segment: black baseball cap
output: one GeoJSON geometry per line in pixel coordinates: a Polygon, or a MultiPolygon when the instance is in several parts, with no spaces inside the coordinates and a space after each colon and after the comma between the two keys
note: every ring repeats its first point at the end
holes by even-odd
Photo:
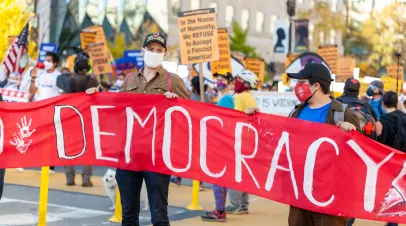
{"type": "Polygon", "coordinates": [[[166,41],[166,40],[165,36],[159,33],[152,33],[147,35],[144,41],[143,47],[147,46],[149,43],[154,42],[160,43],[163,47],[167,48],[166,41]]]}
{"type": "Polygon", "coordinates": [[[217,77],[220,76],[224,78],[230,82],[234,81],[233,80],[233,77],[231,73],[230,72],[226,72],[220,71],[215,73],[214,72],[213,77],[217,77]]]}
{"type": "Polygon", "coordinates": [[[314,79],[323,81],[329,83],[330,83],[334,80],[331,77],[331,75],[330,70],[324,64],[318,63],[309,63],[304,66],[302,70],[297,73],[290,73],[286,74],[291,78],[296,79],[314,79]]]}
{"type": "Polygon", "coordinates": [[[348,78],[345,83],[344,89],[344,93],[349,94],[358,94],[360,90],[360,82],[356,79],[352,78],[348,78]]]}

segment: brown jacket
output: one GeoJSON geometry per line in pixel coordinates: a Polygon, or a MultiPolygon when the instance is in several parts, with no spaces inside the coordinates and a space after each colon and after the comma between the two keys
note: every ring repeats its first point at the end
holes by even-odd
{"type": "MultiPolygon", "coordinates": [[[[336,124],[334,120],[334,111],[342,112],[342,103],[334,99],[332,99],[331,107],[328,112],[327,115],[325,124],[337,125],[336,124]]],[[[352,113],[350,109],[346,108],[345,110],[344,117],[344,121],[352,124],[356,127],[358,131],[361,131],[360,125],[356,116],[352,113]]],[[[291,118],[298,118],[298,117],[300,113],[304,108],[306,104],[303,103],[296,106],[296,111],[292,114],[291,118]]]]}
{"type": "Polygon", "coordinates": [[[147,81],[143,74],[144,67],[137,72],[133,72],[128,74],[124,80],[124,84],[121,89],[121,92],[131,92],[147,94],[163,94],[169,90],[169,83],[171,83],[171,91],[179,96],[180,98],[189,99],[189,96],[185,85],[182,79],[178,75],[171,73],[168,76],[168,72],[161,66],[161,67],[158,71],[156,76],[148,82],[147,81]],[[171,81],[168,80],[171,79],[171,81]]]}

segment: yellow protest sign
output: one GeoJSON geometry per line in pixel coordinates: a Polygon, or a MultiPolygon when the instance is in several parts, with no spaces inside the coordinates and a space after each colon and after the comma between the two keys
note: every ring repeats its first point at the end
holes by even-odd
{"type": "Polygon", "coordinates": [[[89,45],[89,49],[90,49],[89,53],[91,60],[92,64],[92,68],[93,74],[98,75],[109,73],[112,73],[112,68],[110,64],[110,60],[109,53],[107,46],[102,42],[96,42],[98,43],[93,43],[89,45]]]}
{"type": "Polygon", "coordinates": [[[352,78],[354,73],[354,70],[356,62],[354,57],[340,57],[339,60],[339,71],[337,75],[336,73],[336,77],[335,81],[338,82],[345,82],[348,78],[352,78]]]}
{"type": "Polygon", "coordinates": [[[392,91],[397,92],[402,90],[402,80],[397,81],[397,79],[389,77],[390,76],[383,76],[382,75],[381,80],[384,85],[384,91],[392,91]]]}
{"type": "Polygon", "coordinates": [[[92,26],[85,29],[88,30],[95,31],[96,33],[95,43],[96,42],[103,42],[106,46],[107,44],[103,28],[99,25],[94,25],[96,26],[92,26]]]}
{"type": "Polygon", "coordinates": [[[219,53],[220,54],[219,59],[218,61],[211,61],[210,63],[210,67],[212,74],[213,74],[221,70],[226,70],[231,73],[232,73],[231,60],[230,47],[229,42],[229,38],[228,34],[227,29],[222,28],[221,30],[219,27],[218,32],[219,53]]]}
{"type": "Polygon", "coordinates": [[[70,69],[71,70],[75,69],[74,68],[74,61],[76,57],[76,54],[68,56],[66,64],[66,67],[70,69]]]}
{"type": "Polygon", "coordinates": [[[325,46],[319,48],[319,55],[324,59],[331,69],[333,74],[338,75],[339,69],[339,62],[340,56],[339,52],[338,47],[334,46],[325,46]]]}
{"type": "MultiPolygon", "coordinates": [[[[286,69],[297,57],[295,54],[290,54],[292,53],[288,54],[285,60],[285,71],[286,69]]],[[[282,77],[282,81],[283,85],[288,86],[289,84],[289,78],[286,73],[283,73],[282,77]]]]}
{"type": "Polygon", "coordinates": [[[214,8],[210,8],[208,9],[201,9],[189,11],[179,12],[178,17],[178,22],[180,42],[181,62],[183,64],[189,64],[213,61],[219,61],[219,51],[217,29],[216,14],[214,8]]]}
{"type": "Polygon", "coordinates": [[[395,79],[400,78],[398,79],[403,80],[403,66],[395,64],[391,65],[388,65],[387,68],[388,77],[394,78],[395,79]]]}
{"type": "Polygon", "coordinates": [[[264,80],[264,63],[263,59],[257,58],[245,58],[246,65],[246,69],[250,70],[258,76],[258,87],[261,87],[264,80]]]}
{"type": "Polygon", "coordinates": [[[97,33],[96,31],[88,30],[84,30],[80,33],[81,47],[84,49],[91,44],[96,42],[96,37],[97,33]]]}

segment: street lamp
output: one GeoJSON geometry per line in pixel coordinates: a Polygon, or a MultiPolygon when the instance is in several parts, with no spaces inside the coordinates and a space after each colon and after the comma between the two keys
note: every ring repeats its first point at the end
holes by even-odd
{"type": "Polygon", "coordinates": [[[289,53],[293,52],[291,51],[292,45],[291,47],[292,38],[293,34],[292,36],[292,17],[294,17],[295,16],[296,0],[287,0],[287,13],[289,16],[289,25],[290,23],[289,32],[289,43],[288,47],[289,53]]]}

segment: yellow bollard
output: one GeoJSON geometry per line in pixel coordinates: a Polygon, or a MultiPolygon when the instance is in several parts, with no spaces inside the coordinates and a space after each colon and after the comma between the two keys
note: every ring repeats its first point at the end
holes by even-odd
{"type": "Polygon", "coordinates": [[[119,223],[123,222],[122,221],[122,210],[120,194],[119,189],[117,189],[116,195],[116,199],[115,210],[114,215],[110,218],[109,219],[110,222],[119,223]]]}
{"type": "Polygon", "coordinates": [[[199,196],[199,192],[200,182],[195,180],[193,181],[192,192],[192,196],[191,205],[190,203],[187,207],[187,209],[192,210],[202,210],[202,207],[198,204],[199,196]]]}
{"type": "Polygon", "coordinates": [[[45,166],[47,167],[42,167],[41,172],[41,178],[40,191],[38,217],[38,226],[46,226],[47,203],[48,199],[48,195],[49,177],[49,166],[45,166]]]}

